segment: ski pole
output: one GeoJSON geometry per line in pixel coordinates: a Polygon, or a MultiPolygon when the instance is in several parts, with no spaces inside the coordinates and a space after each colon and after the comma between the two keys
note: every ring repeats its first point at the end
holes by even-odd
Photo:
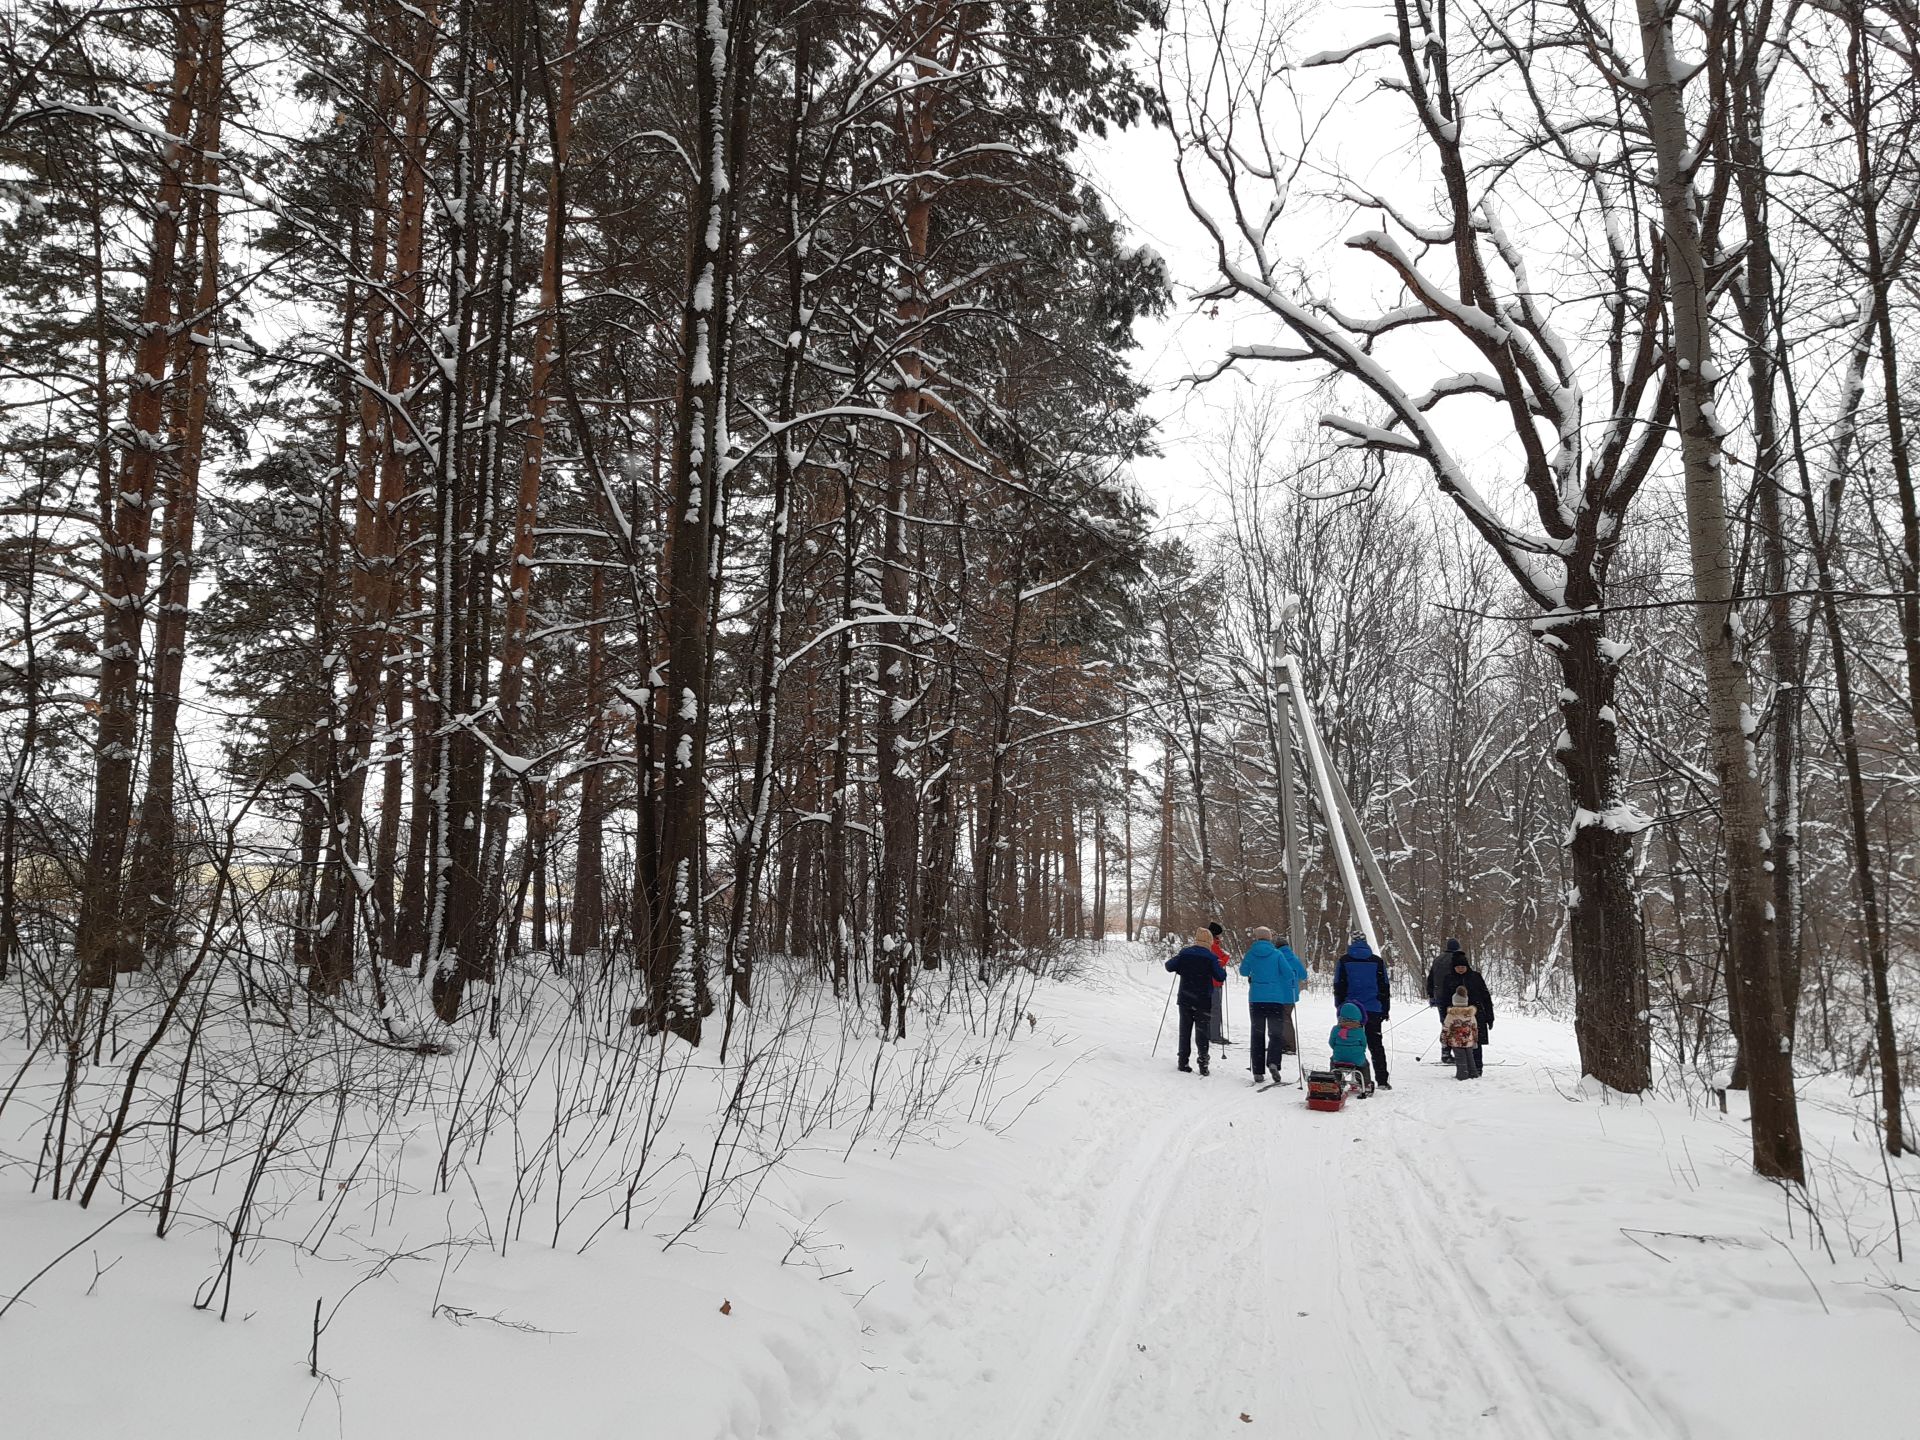
{"type": "Polygon", "coordinates": [[[1179,982],[1177,976],[1170,987],[1160,1024],[1156,1031],[1156,1035],[1150,1058],[1157,1057],[1157,1046],[1163,1032],[1166,1018],[1169,1011],[1174,994],[1179,982]]]}

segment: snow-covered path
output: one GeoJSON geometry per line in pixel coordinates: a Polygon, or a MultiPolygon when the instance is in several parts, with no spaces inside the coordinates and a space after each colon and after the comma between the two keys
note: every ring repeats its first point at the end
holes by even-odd
{"type": "MultiPolygon", "coordinates": [[[[1831,1433],[1877,1440],[1920,1436],[1904,1386],[1920,1348],[1920,1264],[1897,1253],[1919,1226],[1920,1160],[1881,1163],[1870,1118],[1843,1076],[1806,1081],[1802,1107],[1816,1224],[1801,1201],[1751,1176],[1738,1097],[1729,1116],[1680,1094],[1626,1100],[1581,1083],[1566,1024],[1504,1013],[1482,1082],[1462,1085],[1434,1061],[1434,1015],[1406,1004],[1389,1038],[1395,1089],[1330,1116],[1308,1111],[1293,1085],[1256,1092],[1236,1045],[1203,1080],[1150,1053],[1169,983],[1153,950],[1111,944],[1078,981],[1038,986],[1010,1047],[957,1033],[888,1051],[914,1112],[860,1108],[785,1155],[694,1230],[682,1230],[714,1112],[690,1099],[665,1138],[652,1212],[559,1243],[504,1228],[515,1150],[503,1141],[463,1174],[473,1194],[435,1192],[425,1173],[438,1149],[417,1116],[361,1182],[316,1186],[296,1167],[243,1260],[230,1320],[192,1305],[220,1271],[234,1186],[198,1195],[195,1213],[164,1242],[133,1206],[120,1222],[25,1189],[0,1187],[0,1298],[57,1262],[0,1327],[0,1435],[62,1440],[105,1434],[153,1440],[441,1440],[1011,1440],[1216,1440],[1249,1436],[1398,1440],[1469,1434],[1508,1440],[1759,1440],[1831,1433]],[[101,1387],[87,1357],[112,1354],[116,1383],[101,1387]]],[[[1333,1005],[1322,981],[1299,1011],[1307,1063],[1322,1064],[1333,1005]]],[[[1233,981],[1230,1033],[1244,1039],[1244,990],[1233,981]]]]}
{"type": "MultiPolygon", "coordinates": [[[[1599,1103],[1567,1104],[1542,1064],[1567,1042],[1563,1027],[1516,1017],[1498,1025],[1486,1080],[1463,1085],[1435,1061],[1431,1012],[1415,1012],[1389,1040],[1396,1089],[1328,1116],[1308,1111],[1294,1086],[1255,1091],[1238,1044],[1206,1079],[1147,1056],[1165,992],[1157,965],[1112,959],[1076,995],[1051,997],[1076,1035],[1105,1037],[1014,1134],[1023,1163],[1007,1174],[1007,1154],[942,1197],[909,1238],[913,1297],[868,1328],[863,1354],[806,1418],[775,1433],[803,1440],[1008,1436],[1008,1440],[1157,1440],[1282,1433],[1364,1440],[1475,1433],[1521,1440],[1797,1433],[1785,1425],[1754,1429],[1729,1412],[1725,1429],[1676,1412],[1644,1358],[1616,1353],[1614,1337],[1637,1326],[1635,1306],[1661,1308],[1661,1284],[1696,1290],[1679,1256],[1653,1255],[1616,1232],[1662,1196],[1631,1193],[1643,1176],[1608,1174],[1608,1156],[1547,1175],[1545,1217],[1514,1224],[1510,1198],[1528,1194],[1527,1171],[1565,1158],[1530,1150],[1529,1124],[1560,1121],[1587,1132],[1599,1103]],[[1642,1261],[1632,1276],[1616,1276],[1620,1256],[1576,1253],[1583,1225],[1642,1261]]],[[[1307,1062],[1323,1061],[1331,1003],[1323,986],[1301,1005],[1307,1062]]],[[[1738,1393],[1741,1301],[1726,1306],[1724,1390],[1738,1393]]],[[[1719,1215],[1646,1230],[1719,1229],[1719,1215]]],[[[1617,1129],[1632,1130],[1646,1107],[1621,1108],[1617,1129]]],[[[1625,1164],[1645,1158],[1627,1142],[1625,1164]]]]}

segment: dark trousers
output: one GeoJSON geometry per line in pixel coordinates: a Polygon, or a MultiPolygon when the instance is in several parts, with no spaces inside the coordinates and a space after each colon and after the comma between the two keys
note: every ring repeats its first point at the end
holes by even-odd
{"type": "Polygon", "coordinates": [[[1178,1063],[1183,1067],[1187,1067],[1194,1043],[1197,1042],[1199,1066],[1204,1071],[1209,1064],[1208,1031],[1211,1015],[1211,1002],[1207,1001],[1192,1004],[1182,1000],[1179,1004],[1178,1063]]]}
{"type": "Polygon", "coordinates": [[[1283,1054],[1294,1053],[1296,1049],[1293,1022],[1293,1005],[1274,1002],[1249,1002],[1249,1065],[1254,1076],[1261,1076],[1270,1068],[1278,1069],[1283,1054]]]}
{"type": "Polygon", "coordinates": [[[1461,1078],[1473,1078],[1482,1075],[1484,1067],[1483,1050],[1488,1037],[1488,1025],[1483,1021],[1479,1026],[1477,1038],[1479,1043],[1470,1049],[1456,1048],[1450,1054],[1456,1065],[1456,1075],[1461,1078]]]}
{"type": "Polygon", "coordinates": [[[1365,1031],[1369,1053],[1372,1061],[1373,1078],[1377,1082],[1386,1082],[1389,1078],[1383,1032],[1386,1017],[1383,1013],[1376,1012],[1365,1015],[1365,1031]]]}
{"type": "Polygon", "coordinates": [[[1225,1030],[1225,989],[1224,985],[1218,985],[1213,988],[1209,1026],[1209,1038],[1215,1044],[1224,1045],[1226,1041],[1225,1030]]]}

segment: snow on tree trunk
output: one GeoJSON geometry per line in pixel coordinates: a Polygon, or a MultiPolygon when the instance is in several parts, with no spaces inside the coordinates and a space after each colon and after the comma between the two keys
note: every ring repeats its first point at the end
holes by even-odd
{"type": "Polygon", "coordinates": [[[1670,12],[1657,0],[1635,0],[1646,79],[1645,109],[1655,161],[1669,283],[1672,355],[1698,643],[1705,672],[1707,707],[1730,890],[1729,985],[1738,987],[1738,1016],[1750,1075],[1753,1161],[1760,1175],[1799,1181],[1803,1171],[1791,1049],[1774,962],[1765,809],[1752,738],[1755,721],[1745,669],[1737,649],[1733,559],[1722,474],[1725,429],[1716,413],[1712,299],[1692,178],[1695,152],[1688,122],[1670,12]]]}

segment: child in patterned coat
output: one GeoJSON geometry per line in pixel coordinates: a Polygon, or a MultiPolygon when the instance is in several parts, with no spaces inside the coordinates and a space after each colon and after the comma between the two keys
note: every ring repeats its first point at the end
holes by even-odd
{"type": "Polygon", "coordinates": [[[1450,1004],[1444,1013],[1442,1028],[1442,1042],[1450,1049],[1456,1065],[1456,1079],[1463,1080],[1474,1078],[1480,1073],[1480,1024],[1478,1011],[1468,994],[1466,986],[1455,987],[1450,1004]]]}

